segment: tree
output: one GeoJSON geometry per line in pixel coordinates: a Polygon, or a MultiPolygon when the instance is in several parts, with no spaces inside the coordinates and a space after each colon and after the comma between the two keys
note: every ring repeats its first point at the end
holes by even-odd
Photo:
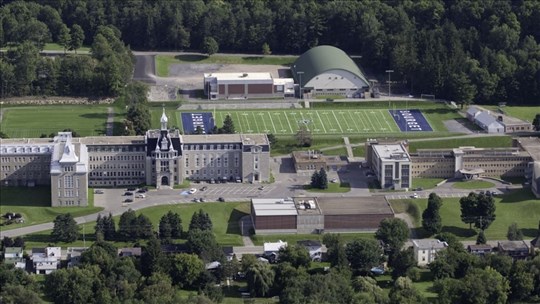
{"type": "Polygon", "coordinates": [[[191,253],[197,254],[204,262],[222,261],[224,256],[221,248],[217,242],[214,235],[211,230],[190,229],[190,231],[188,232],[186,245],[191,253]]]}
{"type": "Polygon", "coordinates": [[[246,276],[247,281],[248,285],[248,289],[253,296],[257,296],[261,297],[267,296],[274,282],[274,277],[275,275],[273,270],[268,263],[257,262],[250,266],[247,271],[246,276]]]}
{"type": "Polygon", "coordinates": [[[391,252],[398,251],[403,247],[404,242],[408,239],[409,235],[409,230],[406,223],[402,220],[398,218],[384,218],[381,222],[377,231],[376,232],[376,238],[384,242],[391,252]]]}
{"type": "Polygon", "coordinates": [[[190,232],[191,231],[196,229],[201,230],[206,230],[211,231],[213,226],[212,222],[208,214],[201,209],[198,210],[200,211],[194,213],[191,220],[189,227],[190,232]]]}
{"type": "Polygon", "coordinates": [[[30,289],[26,288],[22,285],[17,285],[9,284],[1,289],[0,296],[2,303],[16,303],[35,304],[39,304],[44,303],[36,292],[30,289]]]}
{"type": "Polygon", "coordinates": [[[203,42],[201,48],[202,52],[207,54],[210,56],[218,52],[219,48],[219,45],[213,37],[205,37],[203,40],[203,42]]]}
{"type": "Polygon", "coordinates": [[[55,303],[93,303],[96,295],[92,287],[100,285],[99,272],[99,267],[95,265],[82,267],[82,268],[76,267],[65,269],[60,269],[51,273],[45,277],[44,288],[45,294],[55,303]]]}
{"type": "Polygon", "coordinates": [[[103,223],[103,230],[104,228],[103,235],[105,240],[110,241],[114,240],[116,237],[116,230],[115,221],[111,212],[107,217],[103,217],[102,219],[103,223]]]}
{"type": "Polygon", "coordinates": [[[147,239],[153,236],[154,236],[153,227],[151,220],[145,215],[143,214],[139,214],[133,224],[135,227],[134,236],[132,237],[138,238],[147,239]]]}
{"type": "Polygon", "coordinates": [[[290,246],[281,247],[278,254],[279,259],[279,263],[286,263],[284,262],[290,263],[293,267],[298,268],[300,267],[309,268],[311,262],[311,258],[308,251],[304,246],[300,245],[296,245],[290,246]]]}
{"type": "Polygon", "coordinates": [[[312,134],[310,130],[303,124],[299,126],[299,129],[295,135],[295,138],[297,142],[299,147],[310,147],[312,144],[312,134]]]}
{"type": "Polygon", "coordinates": [[[391,304],[406,304],[408,303],[412,304],[421,303],[425,303],[425,299],[421,295],[415,287],[410,279],[406,277],[400,277],[394,282],[394,286],[391,289],[389,295],[391,304]]]}
{"type": "Polygon", "coordinates": [[[383,252],[376,240],[368,239],[356,239],[346,245],[346,252],[347,258],[350,263],[351,268],[356,271],[367,272],[373,267],[379,265],[382,261],[383,252]]]}
{"type": "Polygon", "coordinates": [[[483,230],[487,229],[494,220],[496,216],[495,213],[496,208],[493,197],[482,194],[478,194],[471,192],[467,197],[463,197],[460,199],[461,213],[461,218],[464,223],[469,223],[471,226],[473,222],[476,228],[483,230]]]}
{"type": "Polygon", "coordinates": [[[358,294],[359,298],[359,303],[366,304],[373,303],[386,304],[390,301],[388,297],[381,287],[378,286],[377,282],[374,278],[366,276],[357,276],[353,281],[352,285],[354,289],[358,294]]]}
{"type": "Polygon", "coordinates": [[[266,55],[270,55],[272,53],[270,48],[269,44],[265,42],[262,46],[262,54],[268,56],[266,55]]]}
{"type": "Polygon", "coordinates": [[[131,209],[129,209],[122,214],[119,221],[118,235],[122,241],[123,240],[127,241],[136,237],[137,232],[136,231],[137,227],[136,226],[137,219],[136,212],[131,209]]]}
{"type": "Polygon", "coordinates": [[[319,188],[322,189],[327,189],[328,187],[328,181],[327,174],[324,168],[321,168],[319,171],[319,188]]]}
{"type": "Polygon", "coordinates": [[[512,300],[519,301],[525,300],[531,296],[534,289],[534,274],[528,269],[530,269],[525,261],[519,260],[513,264],[512,269],[509,276],[510,290],[510,297],[512,300]]]}
{"type": "Polygon", "coordinates": [[[321,180],[319,171],[315,170],[313,174],[312,174],[310,186],[313,188],[319,189],[321,184],[321,180]]]}
{"type": "Polygon", "coordinates": [[[82,27],[77,24],[74,24],[71,29],[71,38],[69,46],[69,50],[74,50],[75,52],[82,46],[85,36],[82,27]]]}
{"type": "Polygon", "coordinates": [[[205,266],[203,262],[197,255],[181,253],[182,254],[176,254],[171,258],[169,271],[173,283],[181,288],[189,288],[194,287],[194,285],[204,272],[205,270],[205,266]]]}
{"type": "Polygon", "coordinates": [[[268,135],[267,133],[267,137],[269,142],[270,147],[275,147],[275,146],[278,142],[278,140],[274,134],[270,133],[268,135]]]}
{"type": "Polygon", "coordinates": [[[523,234],[521,230],[518,227],[517,223],[513,222],[508,228],[507,235],[508,240],[513,241],[519,240],[523,240],[523,234]]]}
{"type": "Polygon", "coordinates": [[[482,244],[486,244],[487,242],[487,240],[485,236],[484,231],[481,230],[478,235],[476,242],[477,245],[482,244]]]}
{"type": "Polygon", "coordinates": [[[540,113],[538,114],[536,114],[534,118],[532,123],[534,127],[534,128],[536,131],[540,131],[540,113]]]}
{"type": "Polygon", "coordinates": [[[170,241],[170,240],[172,236],[172,229],[167,216],[165,215],[161,217],[159,224],[159,238],[163,241],[170,241]]]}
{"type": "Polygon", "coordinates": [[[224,120],[222,129],[222,133],[227,134],[233,134],[235,133],[235,129],[233,121],[230,115],[226,115],[226,116],[224,120]]]}
{"type": "Polygon", "coordinates": [[[127,116],[126,116],[128,120],[132,122],[133,129],[137,135],[144,135],[151,125],[150,120],[151,118],[149,110],[147,105],[143,103],[138,103],[131,105],[128,109],[127,116]]]}
{"type": "Polygon", "coordinates": [[[70,48],[71,42],[71,36],[69,30],[65,24],[62,24],[58,38],[58,43],[63,47],[64,51],[65,54],[66,52],[66,50],[70,48]]]}
{"type": "Polygon", "coordinates": [[[56,217],[54,221],[54,226],[52,231],[51,236],[55,242],[66,242],[68,243],[73,242],[78,239],[79,233],[79,228],[76,222],[73,217],[69,212],[65,214],[61,214],[56,217]]]}
{"type": "Polygon", "coordinates": [[[171,278],[166,274],[162,272],[152,272],[146,279],[142,285],[139,293],[142,303],[182,303],[181,299],[178,295],[177,289],[172,286],[171,278]]]}
{"type": "Polygon", "coordinates": [[[390,265],[392,268],[392,277],[394,280],[407,274],[409,269],[416,266],[417,263],[412,248],[407,249],[396,252],[398,253],[393,254],[392,259],[390,265]]]}
{"type": "Polygon", "coordinates": [[[151,237],[146,246],[143,250],[141,257],[141,271],[143,275],[148,276],[159,272],[164,270],[164,257],[159,239],[151,237]]]}
{"type": "Polygon", "coordinates": [[[435,234],[440,232],[442,228],[442,221],[439,212],[439,210],[442,205],[442,200],[436,193],[430,193],[428,200],[428,206],[424,211],[422,215],[422,225],[425,230],[431,234],[435,234]]]}
{"type": "Polygon", "coordinates": [[[327,248],[327,259],[332,267],[347,267],[348,265],[347,255],[345,250],[345,246],[340,234],[324,234],[323,239],[323,243],[327,248]]]}

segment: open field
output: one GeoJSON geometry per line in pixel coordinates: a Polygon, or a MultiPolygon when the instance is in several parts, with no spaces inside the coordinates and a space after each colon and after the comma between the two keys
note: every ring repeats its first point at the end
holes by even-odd
{"type": "Polygon", "coordinates": [[[14,107],[5,108],[2,121],[0,125],[1,130],[10,137],[17,138],[36,138],[43,134],[48,135],[69,128],[76,132],[82,136],[97,136],[105,134],[107,115],[107,106],[85,105],[57,105],[53,106],[36,106],[14,107]]]}
{"type": "Polygon", "coordinates": [[[183,55],[157,55],[155,58],[157,75],[161,77],[165,77],[169,76],[169,67],[173,64],[183,64],[187,63],[192,64],[235,64],[258,65],[290,65],[298,58],[293,56],[282,57],[278,56],[252,56],[214,55],[210,56],[199,54],[185,54],[183,55]]]}
{"type": "MultiPolygon", "coordinates": [[[[501,108],[505,113],[506,115],[517,118],[527,121],[532,122],[536,114],[540,114],[540,106],[506,106],[501,108]]],[[[496,112],[499,107],[497,106],[481,106],[485,108],[496,112]]]]}
{"type": "MultiPolygon", "coordinates": [[[[523,232],[525,238],[535,238],[538,227],[538,219],[540,219],[540,205],[530,191],[530,189],[515,190],[508,194],[495,198],[496,212],[496,219],[485,232],[487,240],[505,240],[508,226],[514,222],[517,222],[519,227],[523,232]]],[[[451,232],[461,239],[476,240],[476,231],[469,229],[469,225],[462,222],[460,217],[461,213],[460,209],[459,198],[444,198],[440,211],[443,227],[443,232],[451,232]]],[[[405,212],[409,213],[414,219],[418,227],[421,227],[421,215],[427,206],[427,199],[406,199],[402,200],[392,200],[391,204],[396,213],[405,212]]]]}
{"type": "Polygon", "coordinates": [[[350,184],[348,183],[333,183],[329,181],[327,189],[324,189],[312,188],[311,185],[305,185],[303,188],[309,192],[320,193],[345,193],[350,191],[350,184]]]}
{"type": "Polygon", "coordinates": [[[413,178],[412,181],[412,188],[419,188],[428,189],[435,188],[437,184],[443,180],[444,179],[438,178],[413,178]]]}
{"type": "Polygon", "coordinates": [[[104,209],[100,207],[93,207],[93,192],[89,190],[89,207],[50,207],[50,187],[36,187],[32,188],[22,187],[2,187],[0,190],[0,215],[9,212],[19,213],[23,215],[24,223],[10,225],[1,227],[2,230],[7,230],[44,223],[53,221],[57,215],[65,213],[70,213],[75,217],[96,213],[104,209]]]}

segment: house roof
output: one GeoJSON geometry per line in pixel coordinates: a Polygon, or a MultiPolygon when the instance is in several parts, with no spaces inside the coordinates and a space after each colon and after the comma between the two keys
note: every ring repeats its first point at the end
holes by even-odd
{"type": "Polygon", "coordinates": [[[301,78],[301,87],[305,86],[311,79],[321,74],[331,70],[342,70],[347,71],[358,77],[360,79],[369,87],[369,83],[360,69],[356,64],[345,52],[338,48],[327,45],[321,45],[313,48],[304,53],[295,61],[291,68],[293,76],[298,83],[300,80],[296,78],[301,78]],[[303,73],[299,76],[298,72],[303,73]]]}
{"type": "Polygon", "coordinates": [[[472,106],[468,108],[467,112],[468,113],[466,114],[473,115],[481,111],[482,110],[480,110],[477,108],[473,106],[472,106]]]}
{"type": "Polygon", "coordinates": [[[491,250],[492,248],[493,247],[487,244],[478,244],[476,245],[470,245],[469,244],[468,249],[472,251],[475,250],[491,250]]]}
{"type": "Polygon", "coordinates": [[[499,248],[500,248],[504,251],[526,250],[528,250],[528,246],[526,242],[522,240],[518,240],[520,241],[502,241],[498,242],[499,248]]]}
{"type": "Polygon", "coordinates": [[[23,250],[23,248],[21,247],[6,247],[4,251],[5,255],[6,254],[21,253],[23,250]]]}
{"type": "Polygon", "coordinates": [[[412,240],[413,243],[415,248],[422,249],[442,249],[448,247],[448,243],[441,241],[437,239],[415,239],[417,240],[412,240]]]}
{"type": "Polygon", "coordinates": [[[475,120],[476,122],[485,126],[489,126],[493,124],[503,127],[493,116],[486,112],[483,112],[476,116],[475,120]]]}
{"type": "Polygon", "coordinates": [[[530,244],[531,242],[531,246],[538,248],[540,248],[540,235],[538,236],[532,240],[531,240],[530,244]]]}
{"type": "Polygon", "coordinates": [[[264,248],[264,252],[275,252],[279,251],[279,249],[283,247],[287,247],[288,243],[280,240],[277,242],[272,242],[264,243],[263,248],[264,248]]]}

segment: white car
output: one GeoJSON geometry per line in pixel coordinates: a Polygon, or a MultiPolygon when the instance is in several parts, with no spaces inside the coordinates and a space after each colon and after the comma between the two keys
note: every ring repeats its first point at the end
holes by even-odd
{"type": "Polygon", "coordinates": [[[193,194],[197,192],[197,189],[195,188],[191,188],[188,192],[191,194],[193,194]]]}
{"type": "Polygon", "coordinates": [[[141,194],[137,194],[136,197],[137,198],[145,198],[145,194],[139,193],[141,194]]]}
{"type": "Polygon", "coordinates": [[[418,198],[418,194],[417,193],[413,193],[415,194],[411,195],[411,198],[416,198],[414,199],[418,198]]]}

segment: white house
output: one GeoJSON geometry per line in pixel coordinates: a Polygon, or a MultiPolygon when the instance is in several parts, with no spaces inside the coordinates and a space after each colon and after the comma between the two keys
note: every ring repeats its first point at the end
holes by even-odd
{"type": "Polygon", "coordinates": [[[31,259],[32,259],[36,275],[37,274],[49,274],[58,269],[58,267],[61,257],[61,247],[48,247],[44,248],[32,248],[32,255],[31,259]]]}
{"type": "Polygon", "coordinates": [[[320,241],[306,240],[304,241],[298,241],[297,244],[300,245],[304,246],[308,251],[310,256],[313,261],[321,261],[322,255],[322,245],[320,241]]]}
{"type": "Polygon", "coordinates": [[[413,244],[414,251],[414,255],[417,262],[418,266],[425,266],[435,260],[437,252],[438,252],[448,247],[448,244],[437,239],[421,239],[417,240],[412,240],[413,244]]]}
{"type": "Polygon", "coordinates": [[[288,246],[288,243],[280,240],[277,242],[272,242],[264,243],[263,248],[264,252],[264,256],[272,260],[276,259],[279,250],[288,246]]]}
{"type": "Polygon", "coordinates": [[[7,264],[14,264],[16,268],[25,269],[26,264],[23,257],[23,248],[21,247],[6,247],[4,251],[4,262],[7,264]]]}

